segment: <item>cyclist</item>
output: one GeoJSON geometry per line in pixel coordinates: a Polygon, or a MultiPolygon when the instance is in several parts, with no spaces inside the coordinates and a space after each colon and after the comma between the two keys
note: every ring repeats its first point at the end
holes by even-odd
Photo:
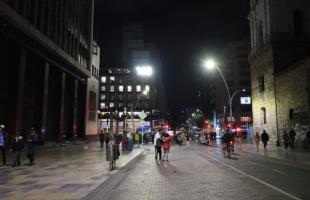
{"type": "Polygon", "coordinates": [[[226,131],[225,131],[223,136],[222,137],[223,148],[224,152],[224,157],[225,155],[226,150],[228,152],[230,152],[230,142],[234,140],[232,139],[234,139],[232,133],[228,130],[230,129],[226,129],[226,131]]]}

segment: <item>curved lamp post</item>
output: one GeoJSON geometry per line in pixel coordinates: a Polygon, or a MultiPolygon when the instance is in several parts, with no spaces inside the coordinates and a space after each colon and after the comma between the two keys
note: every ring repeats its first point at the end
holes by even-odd
{"type": "Polygon", "coordinates": [[[223,80],[227,91],[229,103],[229,105],[230,111],[229,109],[230,117],[230,121],[232,121],[232,103],[233,99],[237,93],[239,93],[241,91],[245,92],[245,89],[240,90],[240,89],[237,90],[231,95],[225,78],[223,74],[218,65],[218,64],[215,63],[214,60],[210,60],[212,59],[208,60],[204,63],[204,65],[205,67],[210,70],[214,68],[215,67],[220,74],[222,78],[222,80],[223,80]]]}

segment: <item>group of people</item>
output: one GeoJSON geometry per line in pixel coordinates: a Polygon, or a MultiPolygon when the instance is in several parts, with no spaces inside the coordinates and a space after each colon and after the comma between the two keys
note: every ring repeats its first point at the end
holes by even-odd
{"type": "MultiPolygon", "coordinates": [[[[24,148],[24,141],[25,143],[23,136],[18,132],[16,132],[14,136],[11,140],[11,145],[9,145],[9,142],[8,135],[5,131],[5,127],[4,125],[0,125],[0,148],[2,156],[2,159],[3,165],[6,165],[6,150],[10,148],[14,154],[13,162],[12,163],[12,167],[19,166],[21,165],[21,161],[20,158],[22,151],[24,148]]],[[[29,160],[28,166],[29,165],[30,166],[34,164],[36,148],[37,140],[37,135],[34,129],[32,128],[26,139],[27,145],[27,149],[26,154],[29,160]]]]}
{"type": "Polygon", "coordinates": [[[161,161],[168,161],[169,150],[170,150],[172,138],[171,137],[168,133],[165,132],[163,128],[158,128],[154,137],[155,154],[155,158],[156,160],[158,159],[161,161]],[[163,151],[163,157],[162,154],[162,149],[163,151]]]}
{"type": "Polygon", "coordinates": [[[269,140],[269,136],[265,130],[263,130],[262,135],[261,133],[261,137],[257,131],[253,139],[256,145],[257,151],[258,153],[259,151],[259,145],[260,141],[262,141],[264,145],[264,149],[266,149],[267,144],[269,140]]]}

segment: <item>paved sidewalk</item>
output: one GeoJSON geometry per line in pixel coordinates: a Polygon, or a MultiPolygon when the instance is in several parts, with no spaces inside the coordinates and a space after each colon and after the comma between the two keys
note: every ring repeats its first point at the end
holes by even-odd
{"type": "MultiPolygon", "coordinates": [[[[36,161],[34,166],[29,166],[23,165],[19,167],[3,166],[0,167],[0,199],[21,199],[25,200],[42,199],[46,200],[53,199],[61,200],[62,199],[81,199],[105,181],[112,175],[143,152],[141,148],[134,148],[132,152],[121,152],[120,160],[117,160],[117,170],[110,171],[108,163],[106,160],[106,152],[104,147],[103,151],[99,146],[99,143],[91,143],[89,144],[72,145],[70,144],[62,147],[53,145],[48,145],[42,148],[38,149],[36,161]]],[[[22,164],[28,163],[25,157],[25,152],[22,152],[22,164]]],[[[12,157],[11,153],[6,157],[12,157]]],[[[7,163],[10,163],[10,158],[7,163]]]]}

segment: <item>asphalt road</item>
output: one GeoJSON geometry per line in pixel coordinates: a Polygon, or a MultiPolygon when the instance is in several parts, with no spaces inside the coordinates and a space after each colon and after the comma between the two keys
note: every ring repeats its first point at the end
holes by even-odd
{"type": "Polygon", "coordinates": [[[273,150],[257,153],[253,145],[243,144],[236,145],[236,150],[231,159],[224,158],[221,150],[221,146],[192,145],[189,149],[185,147],[173,146],[171,149],[169,162],[155,161],[153,148],[149,147],[142,155],[134,160],[127,166],[114,175],[84,198],[87,199],[120,199],[141,200],[152,199],[156,200],[169,199],[237,199],[235,200],[250,199],[254,200],[261,199],[279,200],[292,199],[310,199],[310,191],[307,184],[310,180],[310,167],[307,153],[301,156],[295,152],[288,152],[273,150]]]}

